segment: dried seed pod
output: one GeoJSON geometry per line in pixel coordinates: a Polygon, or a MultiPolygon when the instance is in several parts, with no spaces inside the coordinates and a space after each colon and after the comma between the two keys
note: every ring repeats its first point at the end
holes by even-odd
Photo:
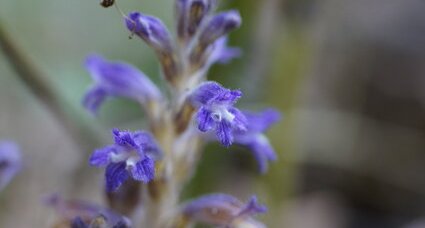
{"type": "Polygon", "coordinates": [[[116,0],[102,0],[100,4],[102,6],[106,8],[110,7],[110,6],[114,5],[115,1],[116,0]]]}

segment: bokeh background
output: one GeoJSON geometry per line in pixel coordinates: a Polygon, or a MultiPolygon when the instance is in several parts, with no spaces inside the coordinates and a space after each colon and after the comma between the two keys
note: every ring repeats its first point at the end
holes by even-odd
{"type": "MultiPolygon", "coordinates": [[[[223,192],[237,195],[246,200],[253,192],[269,207],[269,212],[259,218],[270,227],[305,228],[393,228],[425,228],[425,1],[418,0],[222,0],[222,9],[238,8],[244,20],[241,28],[231,34],[230,41],[233,46],[240,46],[244,53],[243,57],[225,66],[215,66],[209,76],[229,87],[242,89],[246,94],[239,107],[257,109],[274,106],[284,113],[284,120],[272,128],[268,134],[279,155],[279,160],[271,165],[268,174],[259,175],[250,152],[238,147],[226,149],[212,143],[206,150],[198,172],[184,193],[184,199],[210,192],[223,192]]],[[[25,54],[27,59],[41,72],[44,82],[55,96],[53,108],[38,98],[26,83],[16,73],[4,54],[0,53],[0,139],[10,139],[20,143],[25,159],[24,169],[0,195],[0,227],[46,227],[56,219],[52,209],[47,208],[40,202],[43,195],[56,192],[67,198],[77,198],[101,203],[104,199],[100,191],[102,184],[101,171],[87,168],[87,158],[92,149],[109,142],[109,130],[113,127],[136,129],[144,127],[143,114],[137,104],[121,99],[110,100],[103,106],[98,118],[94,118],[81,108],[81,99],[91,81],[81,64],[86,55],[93,52],[100,53],[111,59],[120,59],[136,65],[158,83],[158,65],[151,50],[137,39],[130,39],[115,8],[102,9],[96,0],[47,0],[27,1],[1,0],[0,5],[0,24],[25,54]],[[79,131],[79,139],[70,135],[79,131]]],[[[119,5],[125,12],[137,10],[158,16],[169,26],[173,26],[173,0],[119,0],[119,5]]]]}

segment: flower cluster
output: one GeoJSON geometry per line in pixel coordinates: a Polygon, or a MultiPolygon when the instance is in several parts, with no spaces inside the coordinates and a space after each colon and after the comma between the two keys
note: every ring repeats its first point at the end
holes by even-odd
{"type": "MultiPolygon", "coordinates": [[[[84,63],[95,83],[87,92],[83,100],[84,107],[92,113],[97,113],[101,104],[109,97],[122,97],[134,100],[142,105],[147,113],[150,130],[125,131],[116,129],[112,131],[114,143],[94,151],[89,160],[90,166],[105,167],[106,192],[117,192],[131,179],[149,188],[144,211],[147,227],[168,227],[173,222],[180,221],[175,215],[189,223],[198,222],[227,227],[265,227],[261,223],[253,219],[253,215],[265,212],[267,208],[258,204],[255,196],[246,204],[231,196],[223,194],[206,195],[177,207],[178,197],[183,186],[196,166],[197,157],[201,148],[200,141],[217,141],[227,148],[234,144],[245,146],[252,151],[262,173],[267,172],[268,162],[276,159],[276,155],[269,141],[265,135],[265,131],[280,119],[280,113],[273,109],[267,109],[260,112],[242,111],[235,105],[243,95],[240,90],[227,89],[218,83],[207,80],[207,72],[214,63],[227,63],[241,54],[240,49],[227,46],[229,33],[240,26],[242,21],[239,12],[235,10],[216,12],[217,0],[175,0],[176,22],[176,38],[157,17],[133,11],[124,17],[124,24],[131,34],[138,37],[154,50],[161,67],[161,74],[167,84],[168,92],[161,91],[147,76],[135,67],[123,62],[109,61],[98,55],[89,55],[84,63]],[[154,202],[151,209],[148,202],[154,202]]],[[[78,216],[71,222],[83,228],[88,223],[78,216]]]]}

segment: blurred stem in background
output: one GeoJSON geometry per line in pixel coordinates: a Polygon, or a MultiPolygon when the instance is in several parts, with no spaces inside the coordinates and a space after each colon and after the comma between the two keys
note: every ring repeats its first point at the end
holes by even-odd
{"type": "MultiPolygon", "coordinates": [[[[18,77],[41,104],[52,114],[64,131],[69,137],[74,145],[85,158],[87,154],[91,152],[93,148],[101,144],[100,135],[88,124],[83,121],[76,112],[76,110],[72,110],[72,105],[67,104],[65,100],[61,99],[60,95],[52,85],[46,78],[40,69],[32,62],[24,51],[20,49],[6,29],[3,23],[0,20],[0,47],[5,57],[9,62],[18,77]]],[[[89,178],[79,178],[89,174],[86,162],[81,162],[79,168],[75,169],[74,176],[70,180],[74,181],[75,190],[79,191],[82,182],[89,178]]],[[[42,128],[39,133],[42,133],[42,128]]]]}
{"type": "Polygon", "coordinates": [[[57,120],[63,127],[64,131],[67,132],[74,142],[82,152],[87,153],[98,144],[99,140],[92,128],[78,120],[65,111],[65,107],[69,106],[65,101],[60,99],[59,93],[56,92],[51,83],[48,82],[41,71],[18,46],[13,39],[8,33],[6,28],[0,20],[0,46],[3,53],[18,77],[33,94],[57,120]]]}

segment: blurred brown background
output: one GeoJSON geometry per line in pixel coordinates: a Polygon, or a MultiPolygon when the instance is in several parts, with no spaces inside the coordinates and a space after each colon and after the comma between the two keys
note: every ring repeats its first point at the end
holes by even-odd
{"type": "MultiPolygon", "coordinates": [[[[241,148],[224,149],[218,145],[210,145],[206,151],[198,172],[185,193],[185,198],[215,191],[238,195],[245,199],[254,192],[269,208],[269,213],[259,218],[271,227],[306,228],[414,228],[425,227],[425,164],[425,0],[233,0],[223,2],[223,8],[238,8],[244,20],[243,27],[231,35],[230,44],[243,48],[244,56],[227,66],[215,66],[209,77],[227,86],[244,90],[246,95],[240,107],[258,109],[274,105],[284,113],[284,121],[273,127],[268,134],[280,157],[266,175],[259,175],[250,153],[241,148]]],[[[67,117],[78,123],[98,140],[84,145],[76,145],[69,135],[69,130],[28,89],[16,75],[4,56],[0,54],[0,139],[11,139],[20,143],[25,157],[25,168],[0,195],[0,227],[45,227],[56,219],[53,211],[40,203],[44,194],[58,192],[66,197],[102,202],[101,188],[102,180],[100,170],[89,169],[86,164],[91,149],[110,141],[108,130],[113,127],[144,127],[143,114],[133,102],[117,99],[106,103],[97,119],[90,117],[80,106],[81,99],[91,80],[82,67],[82,61],[89,52],[98,52],[112,59],[121,59],[136,65],[158,82],[157,64],[149,48],[136,40],[130,40],[118,13],[113,8],[104,10],[95,1],[40,0],[36,2],[4,0],[0,3],[0,23],[12,34],[13,39],[44,74],[46,81],[50,83],[67,117]]],[[[172,26],[172,0],[147,1],[141,0],[121,0],[120,5],[125,12],[138,10],[161,17],[167,25],[172,26]]]]}

